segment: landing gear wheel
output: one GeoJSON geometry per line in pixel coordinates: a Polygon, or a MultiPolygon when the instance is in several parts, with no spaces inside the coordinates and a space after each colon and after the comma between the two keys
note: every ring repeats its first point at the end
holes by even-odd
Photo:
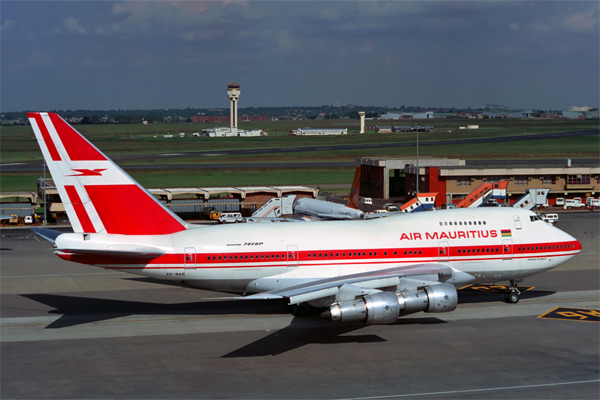
{"type": "Polygon", "coordinates": [[[504,295],[504,299],[506,303],[513,304],[514,304],[518,303],[519,299],[519,295],[518,293],[513,291],[514,292],[509,292],[504,295]]]}

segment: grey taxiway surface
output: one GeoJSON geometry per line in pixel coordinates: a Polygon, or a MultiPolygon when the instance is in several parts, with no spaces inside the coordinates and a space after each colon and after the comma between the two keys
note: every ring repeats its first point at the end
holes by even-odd
{"type": "Polygon", "coordinates": [[[375,399],[410,398],[541,398],[599,398],[599,360],[600,323],[576,318],[568,320],[542,319],[537,317],[557,307],[600,309],[599,240],[599,212],[561,213],[557,226],[575,236],[583,244],[583,253],[558,269],[526,279],[523,285],[535,287],[522,294],[519,304],[505,304],[501,294],[460,291],[458,310],[447,314],[414,314],[385,326],[338,325],[314,318],[296,318],[286,314],[277,302],[243,302],[226,300],[224,295],[66,262],[53,255],[51,244],[25,230],[1,230],[1,398],[176,398],[327,399],[350,398],[375,399]]]}

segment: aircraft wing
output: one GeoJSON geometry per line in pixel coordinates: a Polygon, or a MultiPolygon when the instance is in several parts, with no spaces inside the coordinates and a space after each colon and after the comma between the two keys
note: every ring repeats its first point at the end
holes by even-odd
{"type": "Polygon", "coordinates": [[[343,285],[350,284],[361,284],[358,286],[373,288],[398,285],[400,277],[427,275],[437,275],[439,281],[446,280],[454,275],[454,270],[447,266],[435,263],[428,263],[426,264],[417,264],[401,266],[373,271],[314,280],[287,287],[259,293],[243,297],[240,299],[280,299],[285,298],[289,299],[290,304],[295,304],[329,296],[335,295],[343,285]]]}
{"type": "Polygon", "coordinates": [[[318,218],[334,220],[349,220],[353,219],[352,216],[344,214],[333,214],[319,213],[315,213],[318,218]]]}

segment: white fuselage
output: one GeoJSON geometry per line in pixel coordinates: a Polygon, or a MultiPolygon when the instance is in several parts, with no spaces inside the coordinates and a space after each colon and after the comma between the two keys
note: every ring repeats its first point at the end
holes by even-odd
{"type": "MultiPolygon", "coordinates": [[[[192,229],[168,235],[136,236],[90,234],[84,242],[81,233],[60,235],[56,241],[58,255],[65,259],[156,278],[183,281],[193,286],[206,289],[239,293],[251,292],[247,285],[258,278],[275,277],[283,286],[301,281],[383,269],[410,264],[439,263],[470,275],[472,282],[491,282],[521,278],[551,269],[567,261],[580,252],[581,246],[575,238],[540,220],[533,212],[509,208],[457,209],[403,215],[399,217],[357,221],[336,221],[315,223],[239,224],[192,229]],[[165,254],[152,259],[131,257],[125,258],[105,258],[101,256],[76,254],[76,248],[146,248],[161,249],[165,254]]],[[[458,280],[455,285],[466,283],[458,280]]]]}

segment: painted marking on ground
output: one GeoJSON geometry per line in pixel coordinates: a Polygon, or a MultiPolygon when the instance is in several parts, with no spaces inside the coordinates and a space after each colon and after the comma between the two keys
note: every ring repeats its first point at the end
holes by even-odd
{"type": "Polygon", "coordinates": [[[550,319],[571,320],[575,321],[596,322],[600,322],[600,310],[580,308],[557,307],[552,310],[537,317],[543,319],[550,319]]]}
{"type": "MultiPolygon", "coordinates": [[[[458,290],[466,292],[491,293],[505,293],[510,291],[510,286],[506,285],[492,284],[485,284],[481,283],[479,284],[471,284],[463,287],[458,290]]],[[[519,286],[518,289],[522,293],[529,291],[536,287],[530,286],[519,286]]]]}
{"type": "MultiPolygon", "coordinates": [[[[543,384],[537,384],[516,386],[500,387],[492,388],[472,389],[447,391],[420,393],[402,394],[397,394],[377,396],[359,397],[353,397],[352,400],[367,400],[384,399],[408,397],[443,395],[465,393],[471,393],[491,391],[510,390],[519,390],[537,388],[544,388],[567,385],[576,385],[600,382],[600,380],[596,379],[594,380],[575,381],[567,382],[562,382],[543,384]]],[[[341,400],[350,400],[350,398],[346,399],[338,399],[341,400]]]]}

